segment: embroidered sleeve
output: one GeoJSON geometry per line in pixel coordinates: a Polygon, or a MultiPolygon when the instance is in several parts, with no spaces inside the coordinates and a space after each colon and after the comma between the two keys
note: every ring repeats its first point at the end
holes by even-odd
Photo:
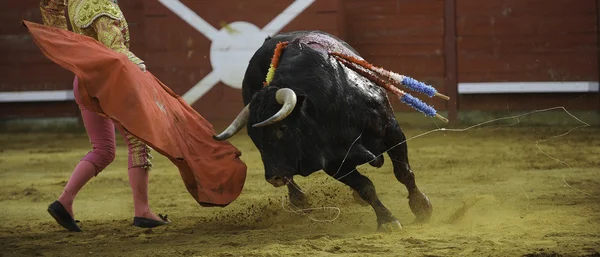
{"type": "Polygon", "coordinates": [[[103,15],[94,20],[92,26],[96,32],[98,39],[101,43],[114,50],[127,56],[129,60],[138,65],[145,62],[139,58],[129,50],[125,43],[124,36],[119,26],[119,21],[113,19],[107,16],[103,15]]]}
{"type": "Polygon", "coordinates": [[[50,26],[57,27],[63,29],[68,30],[66,16],[65,18],[65,13],[66,5],[64,0],[40,0],[40,9],[43,22],[45,25],[50,26]]]}

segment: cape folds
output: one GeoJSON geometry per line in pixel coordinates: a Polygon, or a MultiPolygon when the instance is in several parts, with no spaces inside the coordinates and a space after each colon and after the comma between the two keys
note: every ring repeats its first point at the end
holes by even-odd
{"type": "Polygon", "coordinates": [[[116,123],[169,159],[178,169],[187,190],[201,206],[226,206],[236,199],[242,191],[247,173],[247,166],[240,158],[241,152],[227,141],[217,141],[212,138],[215,132],[211,124],[180,97],[148,71],[144,73],[124,55],[111,50],[92,38],[74,33],[70,31],[27,21],[22,22],[28,28],[35,42],[45,56],[62,67],[74,73],[78,78],[82,104],[88,109],[110,118],[116,123]]]}

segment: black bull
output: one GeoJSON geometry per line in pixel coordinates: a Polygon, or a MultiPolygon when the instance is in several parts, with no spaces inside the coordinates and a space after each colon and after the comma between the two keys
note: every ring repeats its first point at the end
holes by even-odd
{"type": "Polygon", "coordinates": [[[405,136],[396,120],[385,90],[369,80],[343,65],[328,55],[328,51],[344,52],[360,58],[359,54],[345,42],[329,34],[318,31],[297,31],[278,35],[266,39],[250,60],[244,77],[242,91],[245,107],[227,129],[214,138],[218,140],[226,140],[246,126],[248,134],[260,152],[265,170],[265,180],[277,187],[287,184],[290,200],[297,206],[306,204],[304,195],[293,180],[294,175],[306,176],[321,170],[355,190],[375,210],[379,230],[394,230],[401,229],[400,223],[378,198],[372,181],[358,172],[356,167],[367,162],[376,167],[382,167],[384,160],[382,154],[386,151],[392,162],[395,176],[408,190],[409,205],[418,221],[427,221],[431,215],[432,208],[427,196],[418,189],[409,163],[405,136]],[[265,87],[264,83],[277,42],[289,41],[279,60],[279,65],[271,82],[265,87]]]}

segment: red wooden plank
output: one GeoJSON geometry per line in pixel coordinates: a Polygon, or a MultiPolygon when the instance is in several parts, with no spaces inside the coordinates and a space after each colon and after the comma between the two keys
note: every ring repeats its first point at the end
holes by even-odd
{"type": "MultiPolygon", "coordinates": [[[[597,48],[596,52],[598,69],[597,68],[598,76],[599,78],[600,76],[600,27],[600,0],[596,0],[595,2],[596,6],[597,29],[596,35],[597,41],[597,48]]],[[[600,92],[595,93],[598,97],[597,106],[597,110],[600,110],[600,92]]]]}
{"type": "MultiPolygon", "coordinates": [[[[200,12],[203,10],[237,13],[251,12],[255,14],[260,13],[265,10],[276,9],[280,9],[279,13],[296,1],[294,0],[260,1],[234,0],[225,0],[221,1],[207,0],[182,0],[181,2],[195,11],[200,12]]],[[[329,11],[335,11],[337,5],[334,1],[326,0],[317,0],[306,10],[310,12],[329,11]]]]}
{"type": "Polygon", "coordinates": [[[347,0],[335,0],[336,3],[337,1],[337,12],[338,20],[337,18],[338,28],[338,33],[333,35],[335,35],[340,38],[347,41],[348,39],[348,33],[349,35],[347,28],[346,20],[348,17],[348,12],[345,10],[344,5],[346,1],[347,0]]]}
{"type": "Polygon", "coordinates": [[[499,57],[509,54],[529,54],[533,53],[538,54],[571,53],[575,54],[580,53],[590,54],[591,55],[597,51],[597,36],[594,34],[584,34],[562,35],[534,35],[512,36],[499,36],[495,37],[483,36],[465,36],[458,39],[459,54],[466,57],[475,56],[492,56],[499,57]]]}
{"type": "Polygon", "coordinates": [[[62,74],[48,79],[43,82],[32,83],[25,78],[19,81],[2,81],[0,84],[0,92],[26,91],[39,91],[66,90],[72,90],[72,83],[74,75],[72,74],[62,74]]]}
{"type": "Polygon", "coordinates": [[[505,55],[500,58],[496,57],[477,56],[471,57],[459,56],[458,60],[459,72],[459,81],[464,82],[514,81],[596,81],[598,78],[598,62],[588,54],[558,53],[552,54],[525,54],[505,55]]]}
{"type": "Polygon", "coordinates": [[[33,41],[32,37],[28,34],[0,34],[0,48],[3,51],[11,51],[9,52],[16,51],[20,52],[22,51],[37,52],[41,52],[37,46],[33,41]]]}
{"type": "Polygon", "coordinates": [[[190,49],[185,51],[177,51],[147,52],[147,56],[145,60],[148,67],[166,67],[171,68],[175,67],[178,69],[190,68],[203,69],[211,69],[210,61],[209,60],[210,56],[206,53],[199,51],[190,49]]]}
{"type": "Polygon", "coordinates": [[[461,110],[473,110],[490,111],[499,110],[514,111],[525,110],[542,109],[560,106],[567,108],[569,110],[593,110],[597,108],[597,104],[600,99],[600,95],[591,93],[583,94],[542,94],[504,94],[482,95],[460,95],[460,106],[461,110]]]}
{"type": "Polygon", "coordinates": [[[444,22],[445,26],[444,49],[445,56],[444,57],[444,66],[445,70],[444,77],[444,91],[439,90],[445,93],[450,99],[446,101],[445,105],[448,112],[448,121],[454,124],[458,123],[458,81],[457,52],[456,29],[456,0],[446,0],[444,7],[444,22]]]}
{"type": "Polygon", "coordinates": [[[542,36],[529,36],[519,37],[501,36],[493,38],[484,36],[474,37],[461,37],[459,41],[460,77],[461,81],[504,81],[567,80],[596,80],[598,76],[596,50],[596,36],[591,34],[578,34],[569,36],[554,35],[542,36]]]}
{"type": "MultiPolygon", "coordinates": [[[[27,33],[26,28],[21,24],[22,20],[27,20],[33,22],[42,23],[42,21],[39,6],[39,2],[27,3],[27,1],[22,1],[24,2],[20,4],[15,8],[0,8],[0,28],[1,34],[16,34],[27,33]]],[[[1,2],[9,2],[7,1],[0,1],[1,2]]],[[[19,2],[17,1],[9,1],[12,2],[19,2]]]]}
{"type": "Polygon", "coordinates": [[[146,51],[152,52],[155,51],[188,51],[186,50],[203,51],[206,55],[210,48],[210,40],[208,39],[202,34],[177,17],[148,17],[146,23],[154,25],[145,27],[145,43],[146,51]]]}
{"type": "Polygon", "coordinates": [[[283,32],[297,30],[312,30],[316,29],[324,31],[333,34],[339,33],[338,15],[337,12],[307,12],[297,17],[281,30],[283,32]]]}
{"type": "Polygon", "coordinates": [[[48,102],[26,103],[0,103],[0,119],[21,118],[37,118],[60,117],[76,117],[78,108],[74,101],[65,101],[63,102],[48,102]]]}
{"type": "Polygon", "coordinates": [[[36,90],[47,90],[72,89],[73,74],[52,62],[42,64],[30,65],[25,64],[19,65],[4,65],[0,66],[0,78],[2,78],[0,85],[0,91],[36,90]]]}
{"type": "Polygon", "coordinates": [[[439,35],[415,35],[407,36],[396,33],[389,33],[381,31],[353,31],[349,39],[352,43],[352,45],[369,44],[385,43],[398,44],[416,44],[439,45],[443,45],[443,37],[439,35]]]}
{"type": "Polygon", "coordinates": [[[413,35],[435,35],[442,36],[444,32],[444,23],[442,18],[433,18],[412,16],[365,16],[363,17],[352,18],[351,20],[347,20],[348,24],[347,25],[351,31],[364,31],[363,34],[396,35],[408,36],[413,35]]]}
{"type": "Polygon", "coordinates": [[[146,18],[151,17],[164,17],[169,16],[174,14],[166,7],[161,3],[158,1],[145,1],[143,10],[146,17],[146,18]]]}
{"type": "MultiPolygon", "coordinates": [[[[597,47],[598,22],[593,1],[563,0],[548,1],[544,0],[518,0],[490,1],[458,0],[457,5],[458,20],[457,27],[459,38],[459,80],[467,82],[507,81],[552,81],[575,80],[598,80],[598,58],[594,57],[597,47]]],[[[465,98],[468,102],[471,98],[465,98]]]]}
{"type": "Polygon", "coordinates": [[[370,56],[396,56],[400,57],[409,56],[425,56],[434,57],[443,55],[443,39],[438,37],[433,37],[426,41],[411,43],[392,43],[384,42],[362,43],[353,43],[352,46],[354,48],[363,55],[367,54],[370,56]]]}
{"type": "Polygon", "coordinates": [[[125,1],[118,1],[118,4],[120,8],[126,16],[127,17],[129,17],[133,15],[140,15],[140,13],[143,17],[143,10],[145,7],[145,2],[149,2],[146,0],[129,0],[125,1]]]}
{"type": "Polygon", "coordinates": [[[541,15],[551,18],[561,19],[566,16],[589,14],[587,15],[594,15],[595,11],[594,1],[586,0],[511,0],[493,1],[471,0],[456,0],[457,17],[472,16],[484,16],[495,15],[518,16],[541,15]],[[548,17],[550,15],[556,15],[556,17],[548,17]]]}
{"type": "MultiPolygon", "coordinates": [[[[154,24],[150,26],[145,26],[146,40],[146,46],[148,51],[164,51],[189,49],[193,46],[197,52],[199,47],[208,52],[210,45],[210,40],[178,17],[173,14],[167,16],[147,17],[146,24],[154,24]]],[[[295,19],[282,30],[284,31],[310,29],[320,29],[335,34],[339,34],[337,13],[307,11],[295,19]]],[[[264,27],[267,23],[274,19],[280,10],[271,10],[272,15],[261,15],[259,16],[247,14],[234,13],[223,16],[217,17],[212,14],[203,15],[199,10],[199,15],[216,29],[220,31],[221,27],[220,22],[231,22],[239,20],[249,20],[260,28],[264,27]]],[[[193,8],[197,3],[187,6],[193,8]]],[[[279,6],[286,7],[284,4],[279,6]]]]}
{"type": "MultiPolygon", "coordinates": [[[[133,26],[129,25],[129,31],[131,44],[139,43],[143,43],[144,42],[145,30],[140,23],[139,25],[133,26]]],[[[143,19],[142,22],[144,22],[143,19]]]]}
{"type": "Polygon", "coordinates": [[[221,28],[220,23],[222,22],[229,23],[237,21],[247,21],[256,25],[257,27],[262,28],[275,18],[279,14],[289,6],[293,2],[292,0],[278,1],[252,1],[240,0],[216,1],[194,0],[185,0],[181,2],[189,8],[197,13],[201,17],[218,30],[221,28]]]}
{"type": "Polygon", "coordinates": [[[466,17],[458,18],[457,23],[457,35],[461,36],[478,35],[494,36],[505,35],[517,36],[526,35],[538,35],[542,34],[551,35],[563,34],[592,33],[596,33],[596,17],[593,15],[569,16],[562,16],[559,18],[553,18],[546,16],[531,16],[509,17],[501,15],[496,15],[492,16],[488,16],[466,17]]]}
{"type": "Polygon", "coordinates": [[[411,16],[417,16],[422,17],[427,16],[431,16],[431,18],[442,18],[444,14],[444,1],[440,0],[431,1],[417,0],[399,0],[395,1],[383,0],[372,0],[368,1],[360,0],[345,0],[344,10],[349,13],[349,18],[353,19],[358,18],[366,14],[379,16],[380,15],[411,16]]]}
{"type": "Polygon", "coordinates": [[[7,12],[10,10],[21,10],[32,6],[32,4],[38,4],[38,1],[29,0],[27,1],[0,1],[0,10],[6,11],[7,12]]]}
{"type": "MultiPolygon", "coordinates": [[[[20,17],[13,19],[7,19],[3,22],[0,22],[0,26],[1,36],[17,35],[27,34],[26,28],[22,26],[22,20],[25,20],[20,17]]],[[[42,23],[41,19],[37,20],[24,19],[29,21],[38,23],[42,23]]]]}
{"type": "Polygon", "coordinates": [[[345,5],[344,12],[346,12],[346,26],[348,31],[353,31],[348,36],[348,41],[352,44],[381,39],[383,40],[418,35],[442,36],[444,32],[443,23],[443,1],[436,0],[422,1],[409,0],[389,1],[376,0],[372,1],[346,0],[345,5]]]}
{"type": "MultiPolygon", "coordinates": [[[[341,6],[342,8],[343,6],[344,5],[340,5],[340,1],[328,0],[317,0],[305,11],[310,12],[338,12],[341,6]]],[[[289,4],[293,3],[290,0],[289,4]]]]}
{"type": "Polygon", "coordinates": [[[9,66],[22,65],[21,67],[25,68],[31,65],[44,64],[53,63],[49,59],[39,51],[0,51],[0,56],[3,56],[0,59],[0,65],[5,65],[9,66]]]}

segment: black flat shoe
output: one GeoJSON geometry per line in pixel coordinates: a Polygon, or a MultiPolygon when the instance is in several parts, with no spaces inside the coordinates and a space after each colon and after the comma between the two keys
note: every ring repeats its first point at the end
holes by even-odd
{"type": "Polygon", "coordinates": [[[134,217],[133,225],[138,227],[145,228],[153,228],[158,226],[170,224],[172,222],[166,218],[169,215],[165,215],[164,217],[160,214],[157,215],[162,219],[162,221],[141,217],[134,217]]]}
{"type": "Polygon", "coordinates": [[[78,225],[77,224],[78,221],[74,220],[68,212],[64,207],[59,201],[56,201],[49,205],[49,206],[47,210],[50,215],[55,219],[58,224],[72,232],[80,232],[82,231],[78,225]]]}

